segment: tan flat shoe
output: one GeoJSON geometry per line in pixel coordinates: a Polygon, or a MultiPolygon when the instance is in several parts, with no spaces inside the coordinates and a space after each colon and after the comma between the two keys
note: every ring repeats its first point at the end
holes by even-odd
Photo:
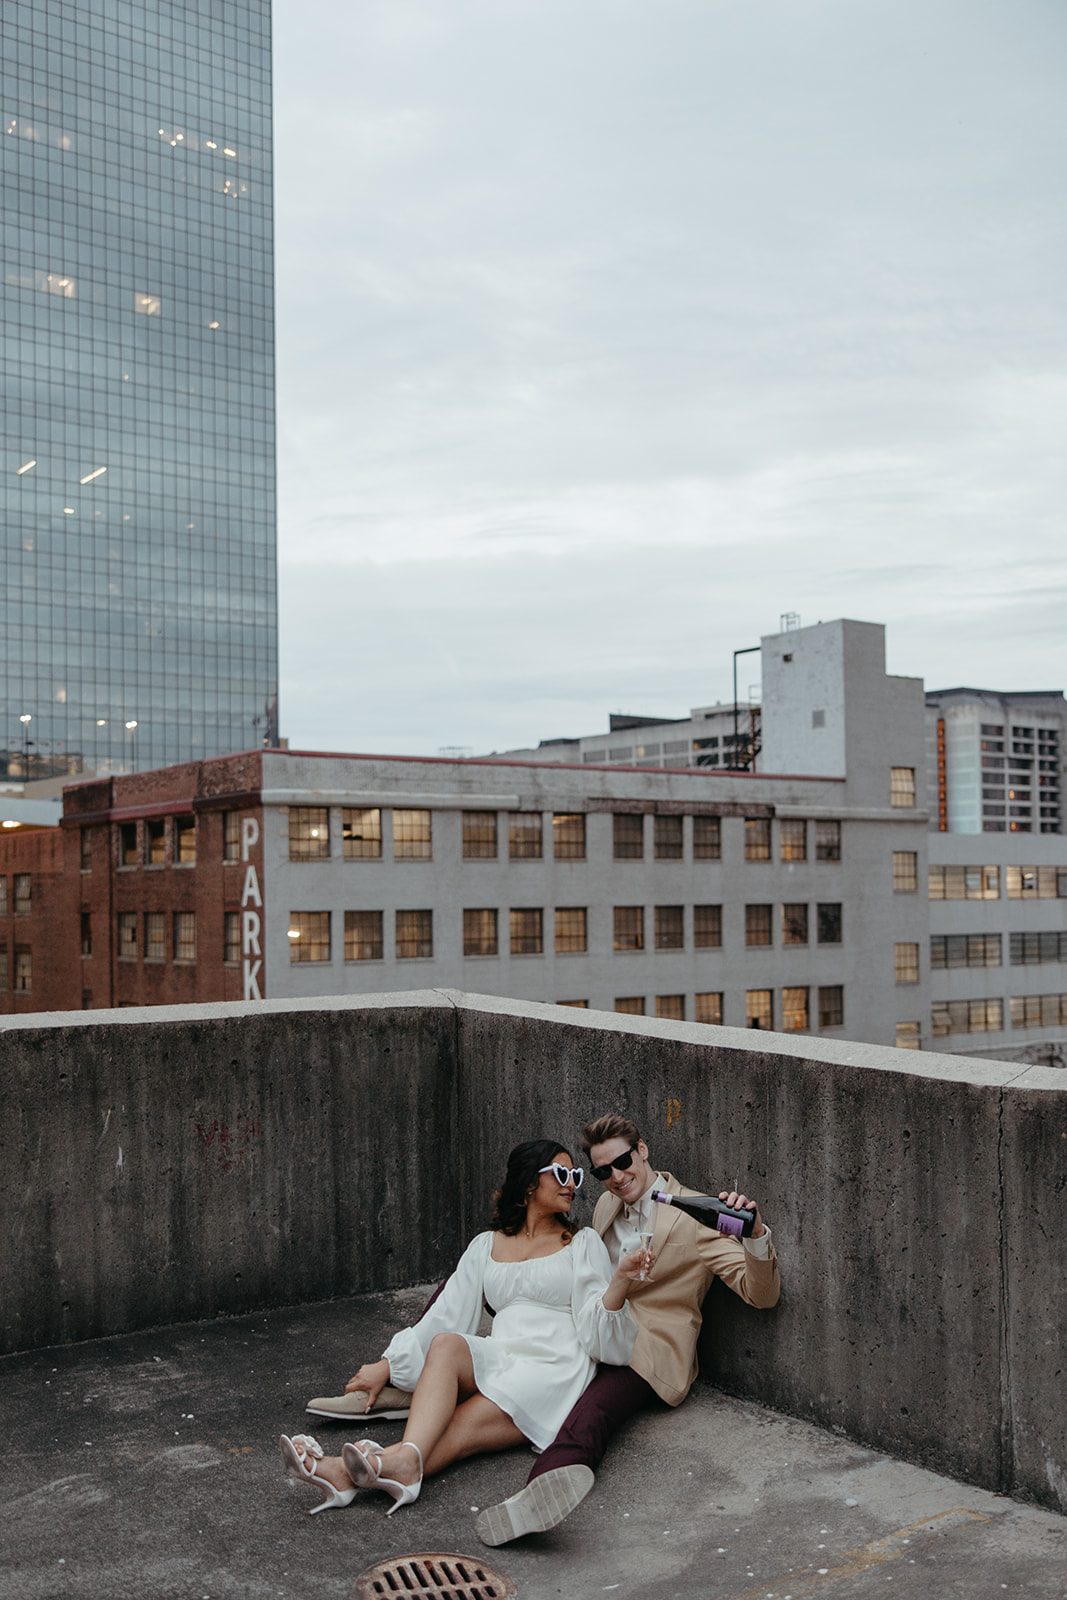
{"type": "Polygon", "coordinates": [[[343,1421],[369,1416],[384,1420],[403,1420],[409,1416],[412,1393],[387,1385],[380,1392],[377,1403],[372,1411],[368,1411],[366,1391],[357,1390],[335,1397],[313,1398],[306,1407],[308,1414],[343,1421]]]}

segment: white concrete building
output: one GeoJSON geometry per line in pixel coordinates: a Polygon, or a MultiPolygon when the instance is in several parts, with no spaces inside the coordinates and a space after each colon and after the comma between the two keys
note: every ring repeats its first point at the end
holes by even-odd
{"type": "Polygon", "coordinates": [[[927,693],[927,784],[932,797],[931,826],[936,831],[969,834],[1010,833],[1059,835],[1063,833],[1061,800],[1064,752],[1067,748],[1067,707],[1062,690],[1015,693],[959,688],[927,693]]]}

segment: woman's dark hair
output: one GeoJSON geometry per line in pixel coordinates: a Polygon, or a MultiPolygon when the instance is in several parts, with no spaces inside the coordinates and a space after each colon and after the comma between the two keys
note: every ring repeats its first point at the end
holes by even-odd
{"type": "MultiPolygon", "coordinates": [[[[517,1235],[525,1225],[527,1198],[539,1181],[540,1169],[552,1163],[558,1155],[565,1154],[573,1161],[566,1146],[559,1140],[538,1139],[524,1142],[513,1148],[509,1155],[503,1185],[494,1196],[495,1210],[491,1223],[493,1229],[510,1236],[517,1235]]],[[[562,1231],[568,1238],[579,1230],[581,1223],[569,1213],[557,1219],[562,1231]]]]}

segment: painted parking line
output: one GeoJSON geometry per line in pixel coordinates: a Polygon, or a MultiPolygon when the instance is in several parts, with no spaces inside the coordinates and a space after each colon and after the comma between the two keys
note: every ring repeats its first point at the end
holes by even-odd
{"type": "Polygon", "coordinates": [[[925,1542],[924,1535],[940,1534],[951,1528],[973,1523],[984,1523],[990,1520],[989,1516],[963,1508],[951,1508],[888,1535],[856,1550],[847,1552],[839,1565],[813,1571],[791,1572],[778,1579],[763,1583],[736,1596],[734,1600],[796,1600],[833,1584],[843,1578],[853,1578],[879,1565],[898,1560],[925,1542]]]}

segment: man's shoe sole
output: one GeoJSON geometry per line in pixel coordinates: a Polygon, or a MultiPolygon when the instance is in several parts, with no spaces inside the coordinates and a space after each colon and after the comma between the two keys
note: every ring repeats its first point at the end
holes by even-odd
{"type": "Polygon", "coordinates": [[[495,1547],[530,1533],[546,1531],[556,1526],[572,1513],[593,1487],[595,1476],[590,1468],[580,1465],[571,1465],[549,1471],[536,1478],[517,1494],[479,1514],[475,1522],[475,1529],[482,1544],[495,1547]]]}

